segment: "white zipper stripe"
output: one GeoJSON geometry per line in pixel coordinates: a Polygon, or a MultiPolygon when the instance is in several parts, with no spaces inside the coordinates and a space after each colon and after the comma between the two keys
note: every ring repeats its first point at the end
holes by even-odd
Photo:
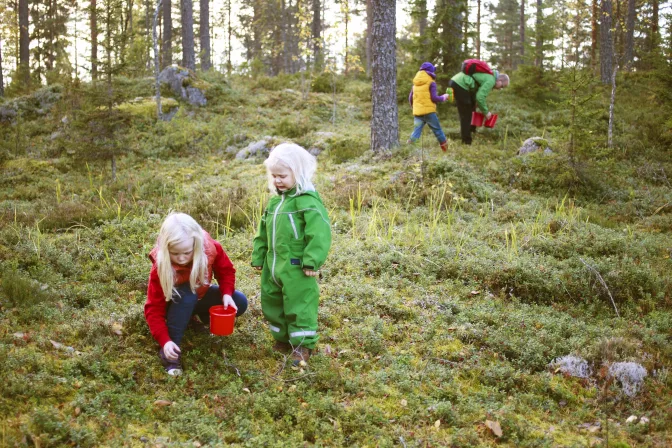
{"type": "Polygon", "coordinates": [[[276,250],[276,224],[278,212],[283,203],[285,198],[284,194],[282,194],[280,202],[276,208],[273,218],[272,237],[273,261],[271,271],[272,276],[273,280],[276,284],[276,285],[280,286],[275,277],[274,271],[276,262],[277,255],[276,250]]]}
{"type": "Polygon", "coordinates": [[[298,239],[298,234],[295,223],[293,217],[292,213],[290,213],[288,214],[293,230],[295,239],[299,240],[298,239]]]}
{"type": "Polygon", "coordinates": [[[269,324],[269,327],[271,331],[278,333],[280,332],[280,328],[269,324]]]}
{"type": "Polygon", "coordinates": [[[314,336],[318,333],[315,331],[296,331],[298,332],[294,332],[290,333],[290,337],[310,336],[314,336]]]}

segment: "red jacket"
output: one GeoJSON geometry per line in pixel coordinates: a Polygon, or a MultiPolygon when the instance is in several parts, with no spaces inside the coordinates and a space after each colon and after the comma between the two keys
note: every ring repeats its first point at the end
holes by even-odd
{"type": "MultiPolygon", "coordinates": [[[[152,262],[152,266],[149,278],[147,294],[147,300],[144,307],[144,312],[151,334],[161,347],[171,340],[168,331],[166,320],[166,312],[168,304],[159,279],[156,263],[156,255],[159,248],[155,246],[148,255],[152,262]]],[[[220,244],[204,231],[204,251],[207,257],[207,266],[206,283],[195,290],[200,300],[208,290],[214,274],[219,286],[222,296],[227,295],[232,296],[235,288],[235,270],[232,263],[220,244]]],[[[182,266],[173,264],[175,280],[175,287],[189,282],[192,265],[182,266]]]]}

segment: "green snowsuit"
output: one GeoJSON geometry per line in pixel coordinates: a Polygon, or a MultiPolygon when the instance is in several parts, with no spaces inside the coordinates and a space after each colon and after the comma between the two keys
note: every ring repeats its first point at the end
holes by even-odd
{"type": "Polygon", "coordinates": [[[263,266],[261,281],[261,300],[262,310],[275,340],[283,342],[290,342],[295,347],[300,345],[310,349],[314,348],[318,340],[317,329],[319,290],[316,278],[305,275],[303,269],[318,271],[325,262],[331,245],[331,231],[327,213],[318,192],[310,191],[293,197],[296,192],[295,188],[271,198],[260,222],[259,228],[253,243],[252,266],[263,266]]]}

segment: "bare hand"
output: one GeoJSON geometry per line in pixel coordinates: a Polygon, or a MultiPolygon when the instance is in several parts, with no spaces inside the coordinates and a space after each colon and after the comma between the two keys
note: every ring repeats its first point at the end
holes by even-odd
{"type": "Polygon", "coordinates": [[[490,119],[492,115],[492,113],[490,112],[488,112],[485,117],[486,120],[490,119]]]}
{"type": "Polygon", "coordinates": [[[163,350],[165,357],[171,361],[177,361],[179,356],[181,352],[180,348],[173,342],[169,341],[163,346],[163,350]]]}
{"type": "Polygon", "coordinates": [[[238,310],[236,305],[231,296],[227,294],[226,293],[223,297],[223,305],[226,310],[229,306],[232,306],[236,311],[238,310]]]}
{"type": "Polygon", "coordinates": [[[305,269],[304,270],[304,274],[307,276],[312,277],[316,277],[319,275],[318,271],[311,270],[305,269]]]}

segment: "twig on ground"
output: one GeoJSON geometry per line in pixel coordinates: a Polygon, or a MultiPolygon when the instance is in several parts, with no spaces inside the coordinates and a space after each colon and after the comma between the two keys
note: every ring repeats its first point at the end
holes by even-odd
{"type": "Polygon", "coordinates": [[[241,375],[239,369],[234,365],[228,361],[227,355],[225,351],[223,349],[222,352],[224,363],[227,367],[233,368],[238,376],[241,377],[241,375]]]}
{"type": "Polygon", "coordinates": [[[596,276],[609,295],[611,301],[617,316],[618,317],[620,318],[620,314],[618,310],[613,297],[606,283],[603,278],[600,274],[596,269],[581,258],[578,259],[588,268],[595,273],[596,276]]]}

